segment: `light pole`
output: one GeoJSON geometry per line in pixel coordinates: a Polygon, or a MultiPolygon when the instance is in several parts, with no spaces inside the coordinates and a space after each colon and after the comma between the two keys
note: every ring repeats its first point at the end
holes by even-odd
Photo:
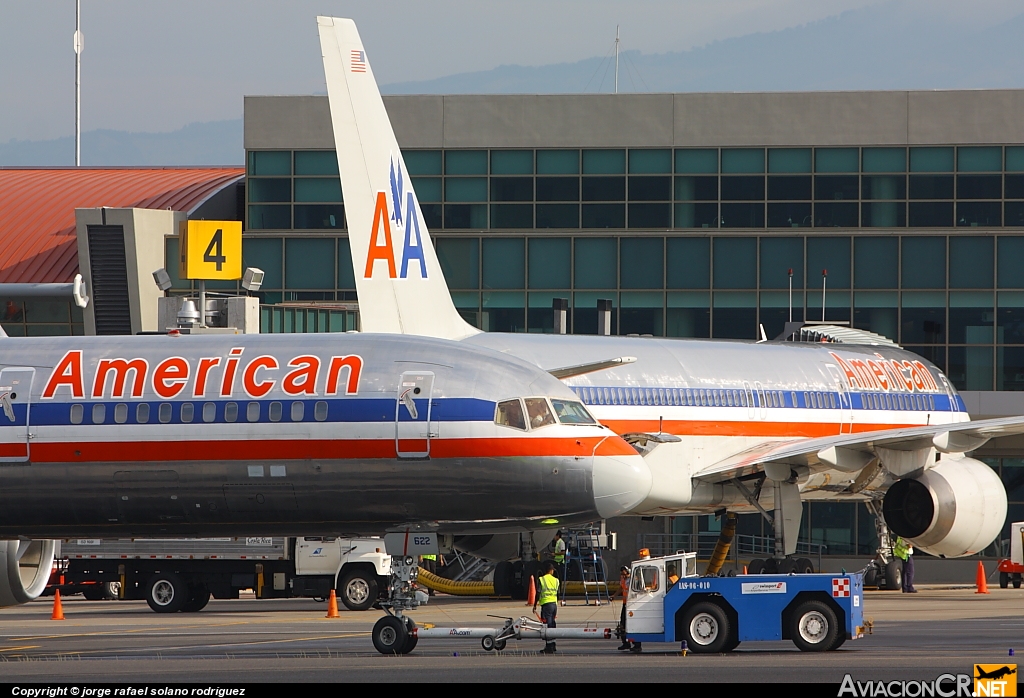
{"type": "Polygon", "coordinates": [[[80,76],[81,54],[83,49],[84,39],[83,35],[80,29],[80,0],[76,0],[76,30],[74,34],[74,49],[76,56],[75,81],[75,166],[80,167],[80,76]]]}

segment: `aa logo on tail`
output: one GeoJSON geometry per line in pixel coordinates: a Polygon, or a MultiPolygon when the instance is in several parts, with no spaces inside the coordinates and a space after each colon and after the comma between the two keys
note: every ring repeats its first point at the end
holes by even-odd
{"type": "Polygon", "coordinates": [[[377,192],[364,278],[371,279],[381,266],[378,262],[385,262],[389,279],[409,278],[410,266],[418,267],[419,278],[427,279],[427,271],[422,239],[419,206],[410,183],[406,182],[401,163],[392,157],[390,171],[391,205],[389,209],[387,192],[381,191],[377,192]],[[405,233],[400,256],[401,262],[400,269],[397,264],[391,225],[393,220],[396,232],[405,233]]]}

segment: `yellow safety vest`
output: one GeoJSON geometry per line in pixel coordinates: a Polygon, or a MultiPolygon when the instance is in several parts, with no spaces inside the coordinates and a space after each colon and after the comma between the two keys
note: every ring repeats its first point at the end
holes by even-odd
{"type": "Polygon", "coordinates": [[[909,547],[905,541],[900,537],[898,537],[893,548],[893,554],[898,558],[904,561],[906,561],[908,557],[909,547]]]}
{"type": "Polygon", "coordinates": [[[555,562],[559,563],[563,563],[565,558],[566,549],[566,545],[563,539],[557,539],[555,546],[555,551],[554,558],[555,562]]]}
{"type": "Polygon", "coordinates": [[[540,587],[537,600],[538,605],[543,605],[549,603],[557,603],[557,597],[559,585],[559,581],[553,574],[546,574],[539,578],[540,587]]]}

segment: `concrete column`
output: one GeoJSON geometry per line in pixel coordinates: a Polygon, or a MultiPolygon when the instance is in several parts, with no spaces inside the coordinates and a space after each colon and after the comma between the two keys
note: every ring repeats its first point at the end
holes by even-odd
{"type": "Polygon", "coordinates": [[[611,334],[612,324],[612,300],[608,299],[598,299],[597,304],[598,318],[597,316],[598,334],[606,336],[611,334]]]}
{"type": "Polygon", "coordinates": [[[554,298],[552,303],[553,311],[553,325],[555,334],[567,334],[567,321],[568,299],[560,298],[554,298]]]}

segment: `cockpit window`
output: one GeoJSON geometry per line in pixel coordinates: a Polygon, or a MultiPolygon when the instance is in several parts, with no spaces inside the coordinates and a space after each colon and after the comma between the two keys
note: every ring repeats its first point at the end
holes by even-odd
{"type": "Polygon", "coordinates": [[[581,402],[555,399],[551,401],[558,419],[563,424],[596,424],[596,420],[591,416],[581,402]]]}
{"type": "Polygon", "coordinates": [[[526,409],[531,429],[535,429],[556,423],[547,402],[546,398],[525,398],[526,409]]]}
{"type": "Polygon", "coordinates": [[[510,427],[522,430],[526,430],[527,426],[522,404],[518,399],[499,402],[497,406],[495,420],[496,424],[510,427]]]}

